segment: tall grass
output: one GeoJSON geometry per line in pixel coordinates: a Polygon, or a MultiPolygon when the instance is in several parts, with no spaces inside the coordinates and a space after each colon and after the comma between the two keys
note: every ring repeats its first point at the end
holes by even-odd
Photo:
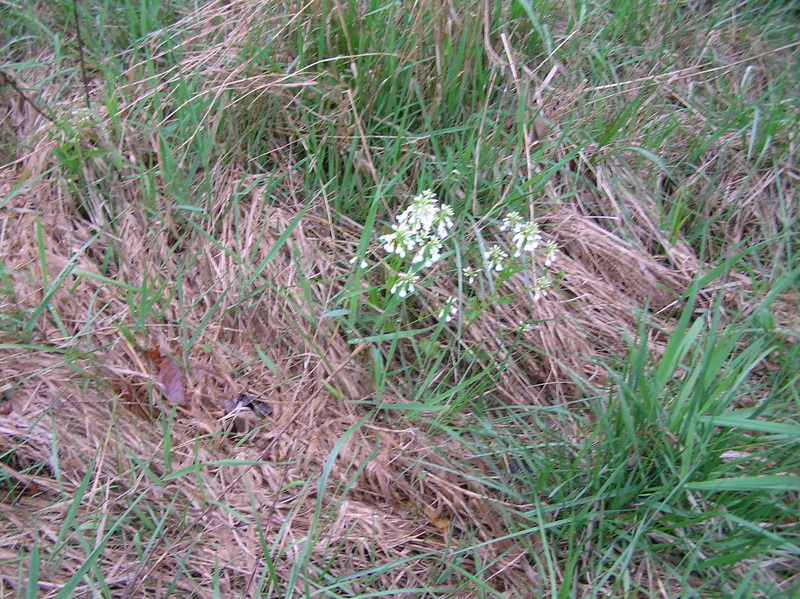
{"type": "Polygon", "coordinates": [[[784,597],[798,592],[799,393],[798,385],[797,16],[793,3],[612,1],[559,3],[549,1],[388,3],[339,1],[186,3],[155,0],[142,3],[6,3],[0,8],[4,115],[0,120],[0,358],[6,374],[0,411],[0,573],[13,596],[348,597],[784,597]],[[440,262],[422,273],[417,292],[404,299],[389,290],[397,268],[378,241],[414,196],[427,188],[453,209],[454,226],[440,262]],[[512,210],[537,221],[559,248],[548,296],[535,299],[535,262],[495,272],[484,255],[493,244],[513,250],[500,222],[512,210]],[[188,406],[169,404],[176,383],[186,390],[188,406]],[[440,311],[459,307],[451,322],[440,311]]]}

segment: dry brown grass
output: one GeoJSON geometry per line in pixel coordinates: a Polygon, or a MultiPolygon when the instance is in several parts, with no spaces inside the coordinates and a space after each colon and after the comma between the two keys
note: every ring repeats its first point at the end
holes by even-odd
{"type": "MultiPolygon", "coordinates": [[[[210,580],[214,564],[223,564],[226,595],[245,593],[262,560],[256,525],[239,522],[230,509],[250,520],[259,517],[269,544],[275,543],[279,570],[286,569],[309,531],[317,498],[326,509],[313,550],[321,562],[331,546],[346,543],[344,570],[443,548],[444,536],[479,521],[479,539],[489,542],[501,528],[487,493],[476,484],[464,489],[458,476],[435,467],[442,462],[424,431],[375,423],[364,426],[340,449],[327,482],[332,497],[318,498],[315,482],[339,438],[363,416],[363,410],[339,398],[360,399],[370,395],[369,379],[354,348],[329,327],[313,325],[297,313],[312,314],[331,292],[332,284],[313,284],[314,304],[289,291],[298,288],[296,266],[287,249],[270,262],[261,279],[282,292],[263,290],[248,308],[212,320],[203,339],[215,349],[206,355],[197,346],[185,357],[190,406],[170,421],[172,469],[224,458],[263,461],[257,468],[206,468],[161,487],[142,473],[137,460],[144,460],[155,477],[166,473],[163,429],[138,409],[154,385],[154,365],[118,333],[118,323],[133,323],[136,319],[119,287],[85,276],[70,275],[50,301],[63,325],[86,352],[80,359],[67,358],[58,350],[77,345],[74,338],[65,338],[50,313],[43,316],[33,335],[34,348],[4,347],[2,361],[6,379],[13,384],[10,414],[3,417],[3,451],[14,455],[8,471],[18,485],[11,493],[2,538],[5,555],[18,554],[36,541],[43,547],[53,543],[72,503],[62,499],[76,493],[92,456],[98,457],[76,518],[100,511],[105,519],[117,517],[134,497],[144,494],[156,505],[174,500],[173,510],[182,513],[187,526],[167,544],[152,545],[145,559],[137,559],[130,544],[137,531],[128,524],[105,550],[99,563],[109,586],[128,596],[158,596],[186,557],[198,580],[210,580]],[[218,433],[225,429],[224,402],[245,391],[264,399],[274,412],[268,422],[243,445],[218,433]],[[264,347],[281,374],[279,380],[259,360],[254,344],[264,347]],[[137,399],[120,392],[119,379],[130,381],[137,399]],[[54,528],[28,528],[32,516],[54,528]],[[339,504],[336,498],[342,485],[350,488],[339,504]],[[365,466],[357,481],[351,481],[355,467],[365,466]],[[125,409],[126,400],[135,404],[134,414],[125,409]],[[209,499],[224,503],[228,510],[209,503],[209,499]]],[[[50,281],[91,237],[89,226],[56,199],[34,208],[31,199],[48,192],[44,183],[24,192],[3,207],[4,259],[14,283],[18,305],[5,304],[4,313],[36,308],[43,296],[36,238],[37,218],[44,231],[50,281]]],[[[182,301],[170,301],[161,322],[149,315],[142,346],[168,345],[182,334],[175,320],[194,328],[227,288],[220,314],[247,295],[230,257],[199,239],[184,250],[197,257],[183,278],[182,301]]],[[[136,198],[130,199],[116,239],[99,239],[77,258],[76,270],[99,275],[105,242],[119,251],[119,281],[140,281],[145,271],[168,287],[176,285],[177,258],[168,254],[170,229],[151,230],[136,198]]],[[[252,256],[259,263],[296,214],[291,208],[272,208],[255,193],[245,211],[248,216],[234,236],[230,214],[218,221],[219,239],[237,256],[252,256]]],[[[299,252],[310,280],[336,281],[344,277],[347,262],[320,220],[306,219],[292,234],[293,251],[299,252]]],[[[82,550],[75,539],[60,539],[76,546],[74,555],[68,548],[46,577],[55,589],[79,567],[82,550]]],[[[498,561],[498,584],[521,584],[520,574],[498,561]]],[[[404,575],[393,571],[394,584],[418,584],[412,561],[404,575]]],[[[221,206],[228,200],[224,183],[216,190],[221,206]]],[[[8,584],[14,579],[13,568],[4,575],[8,584]]],[[[490,555],[499,551],[490,544],[485,550],[490,555]]],[[[178,588],[186,594],[199,589],[178,588]]]]}
{"type": "MultiPolygon", "coordinates": [[[[215,219],[218,243],[231,254],[197,236],[180,251],[194,260],[180,279],[181,299],[173,296],[183,261],[169,248],[180,231],[153,227],[137,196],[116,199],[129,207],[119,219],[117,236],[102,234],[74,262],[75,270],[89,275],[70,274],[49,302],[70,337],[65,338],[49,311],[42,315],[31,340],[33,347],[5,346],[1,354],[6,381],[14,382],[11,413],[2,418],[3,452],[13,453],[12,477],[19,485],[9,495],[2,539],[5,556],[18,555],[37,542],[49,554],[75,494],[93,455],[97,460],[77,514],[78,520],[98,511],[110,521],[141,493],[156,506],[173,501],[172,510],[182,514],[185,524],[137,558],[130,544],[138,531],[127,522],[99,559],[107,584],[122,596],[159,596],[181,568],[190,568],[195,580],[211,580],[214,568],[222,566],[224,595],[246,595],[264,559],[253,519],[259,518],[279,571],[289,571],[311,529],[315,533],[314,562],[322,563],[332,547],[346,546],[335,569],[354,571],[442,549],[468,531],[486,562],[492,563],[492,585],[499,589],[528,588],[536,577],[520,554],[526,549],[516,541],[498,541],[508,528],[502,520],[525,505],[507,506],[487,488],[450,470],[467,457],[463,446],[432,437],[401,419],[366,423],[338,451],[322,498],[315,485],[336,443],[365,413],[347,399],[366,399],[372,392],[362,346],[351,346],[339,332],[314,316],[347,275],[348,244],[332,238],[323,214],[303,220],[254,284],[260,291],[254,298],[233,256],[248,256],[258,265],[299,212],[289,197],[273,208],[256,192],[239,203],[245,218],[236,226],[231,211],[215,219]],[[133,329],[137,318],[121,288],[99,277],[108,248],[114,249],[119,269],[113,280],[137,285],[145,276],[172,295],[161,318],[148,314],[140,344],[177,350],[176,339],[197,328],[213,304],[222,302],[202,335],[206,354],[198,341],[184,357],[190,405],[170,420],[172,469],[220,459],[259,460],[257,467],[206,467],[161,486],[140,470],[141,459],[157,478],[167,472],[162,423],[125,409],[120,379],[130,381],[140,404],[154,395],[155,366],[118,333],[120,322],[133,329]],[[274,414],[246,443],[225,436],[225,402],[244,392],[263,398],[274,414]],[[310,302],[301,295],[297,269],[302,264],[313,295],[310,302]],[[277,378],[259,358],[256,344],[278,368],[277,378]],[[316,501],[320,501],[327,517],[313,530],[316,501]],[[79,359],[59,352],[81,347],[79,359]]],[[[523,337],[524,344],[542,349],[539,357],[509,358],[510,367],[494,392],[501,401],[534,406],[576,397],[567,367],[602,385],[603,369],[588,359],[624,351],[623,335],[635,336],[637,310],[649,300],[667,328],[672,304],[695,272],[674,267],[608,232],[573,207],[563,206],[547,215],[564,256],[563,297],[534,304],[535,313],[524,312],[525,300],[485,314],[463,331],[464,343],[501,355],[511,338],[496,334],[524,320],[542,323],[523,337]]],[[[44,294],[36,238],[37,218],[44,230],[48,280],[54,280],[92,236],[93,228],[44,180],[25,189],[2,208],[3,255],[19,304],[4,303],[3,313],[36,309],[44,294]]],[[[55,589],[78,568],[83,550],[73,537],[46,574],[55,589]]],[[[376,589],[426,584],[418,561],[393,569],[376,589]]],[[[230,172],[217,178],[216,205],[221,213],[242,173],[230,172]]],[[[509,280],[507,292],[526,297],[522,277],[509,280]]],[[[7,195],[19,175],[7,168],[2,188],[7,195]]],[[[17,579],[16,565],[6,561],[6,585],[17,579]]],[[[203,594],[183,577],[179,592],[203,594]]],[[[358,230],[344,236],[357,240],[358,230]]]]}
{"type": "MultiPolygon", "coordinates": [[[[7,116],[23,149],[19,160],[0,168],[0,253],[13,293],[0,296],[0,314],[24,316],[39,309],[53,280],[59,283],[24,343],[7,328],[0,338],[0,360],[10,403],[0,419],[0,448],[6,480],[0,522],[0,588],[17,591],[19,559],[37,547],[43,557],[39,597],[52,596],[80,568],[88,550],[138,497],[150,513],[124,519],[95,563],[114,597],[161,597],[173,583],[178,596],[212,597],[203,583],[218,578],[221,597],[252,597],[267,559],[285,584],[295,563],[328,564],[333,572],[360,572],[386,564],[397,564],[353,592],[429,586],[435,562],[423,556],[471,545],[475,548],[457,559],[467,572],[481,561],[486,583],[503,594],[536,597],[538,575],[524,556],[538,547],[534,537],[506,537],[512,518],[516,530],[537,525],[523,517],[527,503],[500,495],[478,479],[493,476],[463,445],[395,411],[361,421],[369,411],[354,401],[372,398],[374,378],[367,344],[354,344],[320,311],[342,290],[361,231],[356,223],[334,225],[325,200],[312,206],[274,257],[252,275],[304,208],[289,149],[303,143],[287,129],[272,137],[275,160],[285,157],[283,182],[267,185],[236,158],[214,173],[206,238],[169,202],[155,204],[125,177],[137,173],[131,164],[116,169],[97,159],[82,166],[86,180],[103,179],[113,194],[114,207],[98,196],[81,197],[54,165],[52,125],[6,90],[7,116]],[[158,393],[157,366],[144,350],[153,347],[172,353],[184,372],[188,407],[167,406],[158,393]],[[258,398],[273,411],[249,436],[230,435],[227,406],[243,392],[258,398]],[[138,313],[144,281],[160,296],[155,306],[138,313]],[[64,536],[62,526],[69,520],[104,525],[64,536]],[[162,527],[148,546],[146,518],[162,527]],[[256,461],[258,465],[214,465],[225,459],[256,461]],[[211,464],[172,478],[166,474],[203,463],[211,464]],[[135,344],[119,331],[131,330],[135,344]],[[204,333],[189,345],[194,330],[204,333]]],[[[645,305],[653,322],[666,332],[683,307],[681,296],[705,265],[682,237],[670,242],[661,231],[658,211],[634,169],[609,159],[598,163],[584,155],[570,167],[595,186],[583,186],[567,201],[551,187],[543,227],[562,250],[560,290],[545,301],[531,304],[523,276],[511,277],[500,292],[516,300],[483,313],[460,332],[463,347],[483,350],[506,364],[491,401],[524,405],[549,405],[581,399],[572,372],[601,388],[607,384],[603,360],[624,353],[645,305]],[[537,326],[519,336],[520,322],[537,322],[537,326]]],[[[316,80],[304,72],[287,79],[248,74],[232,53],[248,34],[248,21],[240,19],[219,44],[186,54],[185,73],[204,68],[208,94],[235,91],[232,105],[284,98],[289,104],[316,80]]],[[[735,244],[752,222],[770,220],[754,196],[785,173],[746,183],[754,192],[735,191],[741,177],[730,164],[730,194],[746,198],[725,232],[735,244]]],[[[721,291],[732,309],[742,310],[751,280],[740,274],[719,288],[701,290],[701,308],[721,291]]],[[[133,133],[113,149],[118,155],[159,160],[159,142],[133,133]]],[[[343,139],[360,138],[357,121],[342,94],[343,139]]],[[[553,121],[576,100],[566,89],[544,112],[553,121]]],[[[141,79],[128,84],[144,98],[169,84],[141,79]]],[[[382,399],[387,405],[407,403],[408,389],[398,383],[382,399]]],[[[184,43],[197,49],[211,37],[193,15],[198,38],[184,43]]],[[[114,145],[101,129],[84,131],[100,148],[114,145]]],[[[456,294],[455,281],[439,280],[428,291],[456,294]]],[[[362,153],[365,179],[375,173],[368,144],[362,153]]],[[[436,294],[420,297],[420,307],[436,311],[436,294]]],[[[63,114],[80,105],[83,96],[76,92],[73,106],[58,104],[63,114]]],[[[90,588],[80,582],[74,596],[91,596],[90,588]]],[[[225,18],[238,6],[241,2],[218,8],[225,18]]],[[[469,413],[452,416],[455,424],[467,424],[469,413]]],[[[638,575],[662,580],[643,565],[638,575]]],[[[651,339],[655,356],[666,340],[651,339]]],[[[266,595],[283,592],[267,585],[266,595]]],[[[579,428],[563,432],[579,438],[579,428]]],[[[209,23],[220,15],[204,14],[209,23]]]]}

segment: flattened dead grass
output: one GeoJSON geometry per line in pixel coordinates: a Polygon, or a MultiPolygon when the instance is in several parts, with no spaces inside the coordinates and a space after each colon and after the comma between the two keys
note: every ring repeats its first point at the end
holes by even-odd
{"type": "MultiPolygon", "coordinates": [[[[417,555],[442,550],[447,536],[476,525],[489,561],[497,560],[497,584],[521,584],[520,572],[506,566],[490,543],[501,526],[489,492],[476,482],[466,484],[441,457],[437,441],[402,423],[365,424],[341,446],[331,464],[334,447],[366,412],[348,399],[366,399],[372,390],[356,349],[330,327],[314,325],[312,316],[346,274],[347,262],[320,219],[306,219],[294,229],[290,245],[267,264],[258,280],[267,283],[255,298],[235,258],[248,255],[259,264],[297,215],[297,209],[274,208],[254,193],[234,236],[231,213],[219,219],[216,245],[201,237],[181,251],[195,258],[179,280],[175,273],[185,266],[168,247],[169,229],[153,230],[135,201],[104,250],[98,241],[74,255],[87,241],[87,227],[79,216],[64,218],[56,201],[31,207],[36,189],[20,194],[3,208],[4,230],[22,232],[3,248],[16,294],[3,313],[37,309],[45,292],[36,242],[37,219],[44,236],[49,281],[68,271],[32,333],[30,347],[8,345],[1,353],[12,407],[3,420],[3,453],[11,456],[8,518],[4,521],[3,550],[19,555],[36,543],[61,556],[44,577],[57,588],[78,570],[85,552],[78,538],[59,538],[59,530],[68,517],[76,519],[115,521],[136,498],[183,513],[183,527],[169,524],[162,537],[142,554],[131,542],[140,532],[127,520],[105,546],[98,564],[109,587],[121,596],[159,596],[177,571],[189,567],[192,575],[177,583],[181,593],[197,593],[218,567],[228,595],[246,593],[262,560],[259,528],[274,551],[278,572],[288,572],[299,551],[312,550],[315,563],[324,563],[332,549],[344,546],[337,569],[360,571],[408,556],[407,571],[395,569],[375,589],[397,584],[422,585],[417,555]],[[193,331],[216,303],[219,316],[208,323],[201,340],[183,357],[190,405],[169,418],[169,441],[154,413],[170,409],[157,394],[155,367],[142,349],[156,345],[176,350],[182,332],[176,321],[193,331]],[[122,287],[100,276],[103,258],[113,250],[119,267],[116,281],[143,281],[163,290],[163,317],[147,314],[140,350],[118,332],[120,322],[133,328],[137,318],[122,287]],[[226,435],[225,401],[242,393],[254,394],[272,410],[246,440],[226,435]],[[199,463],[212,463],[164,485],[157,481],[165,475],[199,463]],[[310,304],[297,292],[300,263],[312,287],[310,304]],[[215,467],[213,462],[224,459],[260,462],[259,466],[215,467]],[[52,530],[29,528],[32,517],[52,523],[52,530]],[[268,370],[255,347],[263,348],[279,375],[268,370]],[[322,490],[315,483],[326,466],[331,469],[322,490]],[[83,494],[79,505],[65,500],[80,490],[83,494]],[[326,517],[314,515],[319,502],[326,517]]],[[[7,561],[6,584],[11,584],[16,566],[7,561]]],[[[457,463],[463,450],[453,444],[451,459],[457,463]]]]}
{"type": "MultiPolygon", "coordinates": [[[[3,454],[13,455],[9,510],[1,536],[5,553],[21,555],[35,543],[60,557],[46,571],[53,591],[79,569],[85,552],[78,538],[58,538],[73,503],[62,499],[84,490],[73,519],[114,522],[137,498],[183,515],[183,524],[168,523],[155,544],[137,548],[135,520],[126,520],[105,546],[97,564],[118,596],[159,596],[173,581],[174,572],[189,569],[177,582],[180,593],[203,595],[202,586],[220,568],[224,595],[248,595],[263,561],[262,542],[273,549],[276,572],[288,573],[302,551],[313,551],[312,563],[324,563],[335,554],[332,570],[360,572],[408,558],[407,563],[376,577],[374,590],[427,584],[423,555],[441,551],[468,534],[497,589],[528,588],[535,576],[524,558],[525,545],[505,537],[504,519],[524,511],[524,504],[507,503],[471,476],[460,476],[456,466],[470,458],[464,446],[433,437],[395,417],[362,425],[334,452],[335,447],[366,412],[357,403],[373,393],[361,346],[352,345],[318,314],[347,276],[350,245],[332,237],[323,213],[300,219],[285,245],[253,281],[241,259],[259,265],[300,213],[289,197],[272,207],[258,191],[239,198],[239,223],[230,207],[233,190],[246,185],[246,175],[233,172],[217,178],[213,244],[198,234],[176,248],[176,239],[185,234],[176,223],[154,227],[135,196],[120,201],[129,207],[119,218],[116,234],[92,235],[93,227],[57,198],[40,201],[52,188],[46,181],[24,190],[2,208],[4,261],[15,292],[14,303],[5,295],[4,314],[37,310],[46,292],[37,243],[37,222],[41,223],[49,282],[64,276],[31,334],[30,347],[6,345],[1,357],[13,407],[3,419],[3,454]],[[185,367],[189,405],[170,418],[147,416],[171,409],[157,394],[155,367],[142,350],[153,345],[171,350],[185,367]],[[227,435],[225,402],[243,393],[259,397],[273,412],[244,439],[227,435]],[[147,315],[137,314],[127,286],[148,285],[160,299],[147,315]],[[120,324],[145,333],[138,350],[120,332],[120,324]],[[176,341],[201,328],[202,334],[183,356],[176,341]],[[258,466],[214,466],[224,459],[260,462],[258,466]],[[117,275],[100,275],[111,252],[117,275]],[[192,471],[165,484],[157,481],[184,468],[192,471]],[[52,529],[30,528],[34,515],[37,522],[52,522],[52,529]],[[327,467],[327,480],[321,489],[315,484],[327,467]],[[126,394],[120,381],[128,381],[133,391],[126,394]],[[167,442],[162,421],[171,429],[167,442]]],[[[510,351],[499,330],[520,322],[539,322],[516,346],[541,348],[536,357],[526,352],[508,357],[508,370],[495,391],[501,401],[540,406],[574,394],[569,368],[602,385],[603,370],[591,358],[624,351],[623,335],[635,336],[636,316],[644,301],[666,311],[694,274],[669,266],[567,206],[551,211],[552,234],[564,253],[561,295],[532,305],[524,300],[480,317],[463,330],[465,344],[481,345],[489,354],[510,351]]],[[[508,293],[527,297],[522,277],[507,281],[508,293]]],[[[6,585],[17,579],[16,564],[6,561],[6,585]]],[[[16,182],[16,174],[6,169],[5,191],[16,182]]]]}
{"type": "MultiPolygon", "coordinates": [[[[9,111],[24,154],[0,170],[0,249],[7,289],[0,299],[5,325],[0,336],[0,357],[10,405],[0,417],[0,450],[5,481],[0,526],[0,578],[5,588],[17,589],[20,556],[41,551],[40,597],[52,596],[80,570],[92,546],[101,548],[95,564],[112,595],[121,597],[212,596],[208,581],[217,580],[221,597],[290,594],[280,584],[304,592],[294,565],[307,563],[337,574],[374,572],[352,584],[355,594],[427,586],[438,563],[431,555],[448,554],[464,573],[480,571],[485,584],[501,593],[536,596],[537,575],[526,555],[539,549],[534,535],[508,535],[510,518],[517,529],[536,528],[525,516],[527,502],[502,495],[485,483],[495,476],[467,447],[391,410],[373,418],[361,402],[374,398],[374,378],[367,345],[353,342],[322,312],[343,289],[361,232],[357,223],[334,223],[328,202],[302,197],[290,149],[303,144],[290,129],[274,132],[269,155],[281,163],[281,181],[254,174],[239,160],[220,160],[208,179],[213,182],[206,213],[200,219],[163,200],[163,194],[143,195],[134,162],[160,159],[159,141],[130,135],[114,151],[133,160],[114,169],[99,159],[81,165],[83,180],[103,180],[114,201],[80,191],[53,165],[55,144],[44,132],[52,126],[19,100],[9,111]],[[188,407],[171,406],[162,399],[150,347],[172,356],[184,372],[188,407]],[[249,430],[231,433],[229,404],[243,394],[256,398],[270,413],[250,419],[249,430]],[[270,580],[257,579],[269,562],[270,580]]],[[[657,208],[630,167],[588,160],[575,167],[587,183],[567,200],[549,188],[543,226],[562,251],[557,292],[535,304],[524,276],[510,277],[499,292],[513,300],[484,313],[460,329],[462,347],[478,348],[504,365],[491,401],[547,406],[581,399],[575,375],[602,388],[606,383],[603,361],[624,354],[645,306],[658,329],[668,332],[682,305],[682,294],[705,267],[689,242],[663,235],[657,208]]],[[[202,94],[235,95],[230,107],[247,102],[302,101],[302,90],[317,82],[309,72],[286,78],[247,76],[233,54],[250,32],[243,19],[219,42],[199,51],[213,36],[204,25],[254,4],[236,1],[187,19],[197,34],[186,43],[185,73],[200,70],[208,76],[202,94]]],[[[753,197],[785,174],[769,174],[737,191],[741,176],[733,163],[726,178],[741,208],[725,233],[735,245],[756,217],[760,227],[771,218],[753,197]]],[[[365,179],[375,174],[372,158],[343,92],[339,97],[350,126],[341,130],[342,139],[361,143],[365,179]]],[[[743,275],[725,289],[702,289],[700,307],[708,306],[719,291],[740,307],[751,282],[743,275]]],[[[441,308],[435,297],[458,295],[457,280],[437,279],[433,293],[417,300],[432,314],[441,308]]],[[[553,122],[574,100],[575,90],[551,91],[555,98],[544,112],[553,122]]],[[[130,82],[143,99],[169,87],[169,78],[130,82]]],[[[407,389],[395,384],[381,400],[388,406],[408,404],[407,389]]],[[[112,147],[102,128],[83,130],[97,147],[112,147]]],[[[89,584],[78,579],[74,596],[90,596],[89,584]]],[[[469,577],[455,571],[440,590],[469,577]]],[[[651,350],[657,357],[666,339],[653,338],[651,350]]],[[[73,104],[58,107],[64,114],[80,106],[80,93],[73,104]]],[[[541,96],[551,82],[540,82],[535,95],[541,96]]],[[[644,566],[637,575],[659,577],[644,566]]],[[[470,416],[454,415],[456,425],[470,416]]]]}

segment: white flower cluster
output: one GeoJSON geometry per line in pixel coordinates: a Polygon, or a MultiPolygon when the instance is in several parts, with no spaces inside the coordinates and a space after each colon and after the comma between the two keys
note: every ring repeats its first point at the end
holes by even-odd
{"type": "Polygon", "coordinates": [[[390,290],[392,294],[397,293],[400,298],[404,298],[415,291],[419,277],[417,273],[423,268],[428,268],[440,260],[443,244],[453,226],[453,211],[451,207],[437,202],[435,194],[430,190],[426,190],[413,198],[412,203],[397,219],[397,224],[392,225],[392,232],[379,237],[386,253],[395,255],[402,259],[412,254],[412,271],[399,273],[390,290]]]}
{"type": "Polygon", "coordinates": [[[505,268],[508,255],[499,245],[494,245],[484,252],[484,258],[490,270],[493,270],[499,272],[505,268]]]}
{"type": "Polygon", "coordinates": [[[392,232],[379,238],[386,252],[403,258],[407,255],[414,253],[411,264],[420,264],[422,268],[429,268],[441,258],[442,245],[453,225],[453,211],[450,206],[438,204],[434,193],[429,189],[414,197],[411,205],[398,217],[398,223],[392,226],[392,232]]]}
{"type": "MultiPolygon", "coordinates": [[[[518,212],[512,211],[502,220],[501,231],[509,230],[514,233],[512,241],[515,246],[514,256],[519,257],[525,252],[534,253],[541,244],[542,238],[538,224],[531,221],[525,221],[518,212]]],[[[546,261],[549,260],[551,264],[555,254],[555,245],[550,242],[547,246],[547,254],[546,261]]],[[[548,262],[545,266],[549,266],[548,262]]]]}
{"type": "MultiPolygon", "coordinates": [[[[454,213],[450,206],[439,203],[433,191],[425,190],[413,198],[412,202],[398,217],[390,232],[378,238],[386,253],[400,259],[392,262],[395,268],[400,261],[410,257],[410,265],[406,271],[394,271],[389,292],[403,299],[414,293],[419,285],[421,270],[432,266],[441,259],[444,243],[454,225],[453,219],[454,213]]],[[[463,280],[470,286],[474,284],[482,270],[489,276],[491,272],[499,273],[511,268],[522,269],[533,266],[533,261],[515,266],[516,259],[526,254],[532,257],[539,252],[538,264],[544,267],[533,280],[532,297],[535,302],[547,296],[552,284],[547,272],[556,258],[557,246],[552,242],[544,242],[538,223],[523,218],[518,212],[512,211],[501,222],[500,230],[512,233],[513,257],[499,244],[489,245],[483,253],[483,268],[476,268],[466,263],[462,269],[463,280]]],[[[435,314],[439,319],[449,323],[458,313],[458,299],[451,297],[444,301],[444,307],[435,314]]],[[[367,268],[366,261],[361,261],[361,268],[367,268]]],[[[350,263],[355,264],[355,257],[350,263]]]]}
{"type": "MultiPolygon", "coordinates": [[[[525,253],[534,254],[542,245],[542,237],[538,223],[527,221],[516,211],[512,211],[504,218],[500,227],[501,231],[509,231],[513,233],[512,242],[514,246],[514,257],[519,258],[525,253]]],[[[488,269],[498,272],[503,271],[508,265],[508,255],[498,244],[486,249],[483,256],[488,269]]],[[[546,273],[535,279],[533,291],[533,300],[537,301],[548,294],[552,283],[546,273]]],[[[546,242],[544,246],[544,266],[547,270],[556,259],[557,247],[554,242],[546,242]]]]}
{"type": "Polygon", "coordinates": [[[419,276],[413,273],[403,273],[401,272],[391,288],[389,293],[393,294],[397,293],[400,298],[404,298],[412,293],[416,290],[416,284],[419,280],[419,276]]]}

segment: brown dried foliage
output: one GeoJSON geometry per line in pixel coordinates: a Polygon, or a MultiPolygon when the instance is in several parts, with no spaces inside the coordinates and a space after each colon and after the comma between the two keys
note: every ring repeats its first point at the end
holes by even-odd
{"type": "MultiPolygon", "coordinates": [[[[48,294],[43,282],[64,277],[30,333],[28,349],[4,332],[0,360],[8,386],[8,403],[0,412],[0,453],[12,457],[1,464],[11,485],[4,497],[0,527],[0,575],[6,588],[17,583],[16,558],[38,543],[47,557],[58,551],[58,559],[43,564],[41,596],[51,596],[79,568],[85,553],[78,538],[59,533],[93,456],[96,460],[75,517],[82,522],[112,522],[138,497],[183,515],[183,523],[171,522],[143,556],[132,539],[149,534],[145,524],[128,517],[97,559],[108,586],[120,597],[157,597],[177,579],[177,593],[211,596],[197,581],[210,581],[219,568],[222,596],[252,596],[265,561],[259,536],[262,529],[278,575],[285,580],[311,534],[311,562],[322,563],[335,554],[332,572],[353,572],[410,558],[373,582],[375,590],[427,585],[429,563],[411,558],[469,541],[487,568],[488,583],[500,591],[535,589],[537,576],[525,554],[538,549],[535,538],[506,538],[512,517],[517,528],[534,527],[521,516],[527,505],[499,496],[475,480],[484,469],[463,446],[395,416],[367,421],[347,437],[330,463],[335,446],[367,413],[356,401],[374,392],[364,346],[355,346],[319,312],[341,288],[360,231],[357,225],[334,230],[324,200],[311,208],[273,259],[251,276],[302,209],[290,157],[276,201],[268,198],[261,182],[237,165],[212,173],[214,203],[207,220],[218,243],[211,244],[166,204],[154,207],[164,216],[159,226],[148,215],[138,188],[99,161],[83,165],[86,180],[105,179],[115,190],[116,212],[98,198],[74,196],[65,182],[45,175],[56,142],[43,133],[52,125],[20,101],[9,112],[21,140],[36,140],[18,162],[1,169],[0,251],[14,293],[0,295],[0,313],[28,315],[48,294]],[[228,435],[235,399],[245,392],[259,396],[273,411],[228,435]],[[258,461],[256,466],[213,466],[220,459],[258,461]],[[44,235],[44,273],[36,242],[38,222],[44,235]],[[176,343],[203,326],[203,333],[191,347],[176,343]],[[213,463],[183,476],[166,476],[203,462],[213,463]],[[315,484],[327,466],[330,472],[324,488],[315,484]],[[136,311],[155,295],[154,308],[136,311]],[[237,193],[238,216],[229,206],[237,193]],[[11,193],[24,176],[30,182],[11,193]],[[194,576],[173,577],[185,568],[194,576]],[[169,447],[161,424],[168,423],[169,447]],[[316,521],[317,502],[325,515],[316,521]]],[[[587,159],[571,168],[597,184],[564,201],[555,186],[546,191],[552,204],[542,223],[562,250],[560,293],[532,305],[523,276],[508,279],[501,293],[520,300],[488,310],[462,330],[462,345],[505,358],[508,366],[494,393],[499,402],[543,406],[578,398],[571,370],[602,387],[606,380],[596,359],[625,349],[624,336],[634,337],[640,308],[649,304],[652,319],[666,331],[680,306],[680,296],[702,267],[688,243],[664,239],[632,169],[609,160],[591,168],[587,159]],[[520,322],[538,323],[514,344],[520,322]]],[[[185,71],[205,69],[211,90],[233,89],[239,102],[297,95],[312,79],[238,78],[226,58],[247,36],[248,16],[207,52],[187,52],[185,71]]],[[[134,159],[159,155],[157,140],[125,138],[134,159]]],[[[565,89],[546,108],[552,122],[578,99],[565,89]]],[[[234,1],[202,16],[209,24],[251,4],[234,1]]],[[[740,302],[736,289],[750,285],[744,277],[731,283],[725,301],[740,302]]],[[[549,83],[529,74],[534,84],[531,101],[538,102],[549,83]]],[[[128,84],[145,96],[160,84],[138,79],[128,84]]],[[[290,133],[278,131],[272,152],[279,156],[290,133]]],[[[430,289],[454,295],[454,284],[438,281],[430,289]]],[[[428,293],[419,302],[432,313],[440,308],[428,293]]],[[[364,145],[364,172],[370,174],[370,149],[364,145]]],[[[462,556],[461,567],[470,570],[473,552],[462,556]]],[[[98,128],[93,144],[110,144],[98,128]]],[[[400,388],[388,401],[406,403],[400,388]]],[[[358,134],[355,126],[341,133],[348,140],[358,134]]],[[[203,19],[194,24],[203,40],[203,19]]],[[[653,339],[654,353],[665,340],[653,339]]],[[[81,583],[76,596],[90,593],[81,583]]]]}

